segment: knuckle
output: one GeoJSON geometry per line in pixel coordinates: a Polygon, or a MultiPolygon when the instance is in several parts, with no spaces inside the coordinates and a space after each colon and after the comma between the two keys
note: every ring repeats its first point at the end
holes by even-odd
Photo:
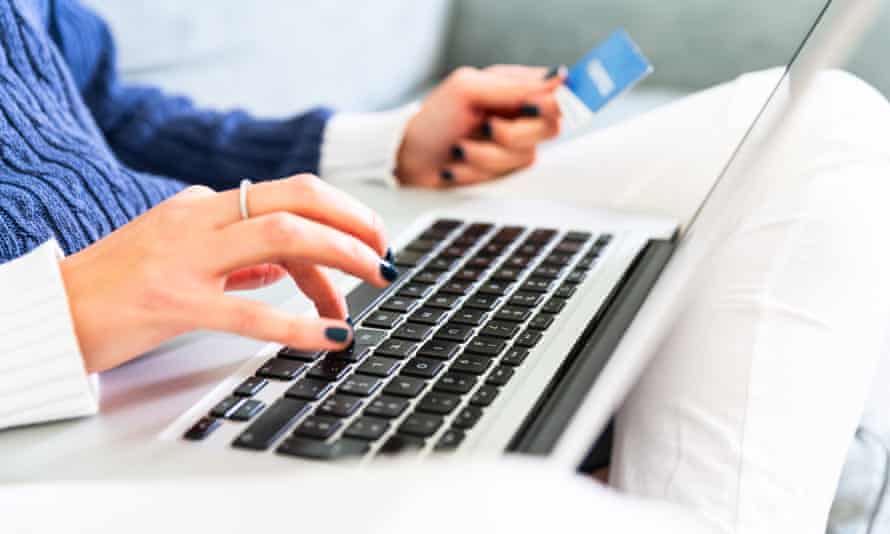
{"type": "Polygon", "coordinates": [[[454,70],[450,78],[459,84],[459,85],[463,85],[477,74],[478,69],[468,66],[461,66],[454,70]]]}
{"type": "Polygon", "coordinates": [[[320,179],[314,175],[306,173],[297,175],[291,178],[297,189],[303,194],[314,194],[320,189],[320,179]]]}
{"type": "Polygon", "coordinates": [[[181,192],[180,195],[187,197],[200,196],[205,196],[210,195],[216,192],[208,186],[200,185],[191,185],[181,192]]]}
{"type": "Polygon", "coordinates": [[[293,217],[285,213],[276,213],[268,216],[264,221],[262,230],[265,238],[274,246],[282,248],[286,248],[295,242],[300,240],[300,230],[299,225],[293,217]]]}
{"type": "Polygon", "coordinates": [[[178,231],[184,226],[191,212],[186,201],[188,197],[178,195],[158,207],[156,213],[161,231],[175,230],[178,231]]]}

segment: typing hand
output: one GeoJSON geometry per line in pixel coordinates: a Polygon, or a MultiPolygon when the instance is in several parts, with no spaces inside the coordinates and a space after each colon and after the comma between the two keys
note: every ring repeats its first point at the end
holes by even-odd
{"type": "Polygon", "coordinates": [[[458,68],[426,97],[420,110],[408,124],[397,162],[397,176],[402,184],[433,188],[477,183],[496,178],[534,163],[538,144],[557,135],[560,127],[560,114],[553,92],[564,80],[564,71],[513,65],[501,65],[480,70],[468,67],[458,68]]]}

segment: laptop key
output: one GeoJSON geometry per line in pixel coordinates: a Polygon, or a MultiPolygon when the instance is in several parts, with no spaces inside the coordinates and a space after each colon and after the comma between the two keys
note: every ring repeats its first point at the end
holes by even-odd
{"type": "Polygon", "coordinates": [[[184,434],[184,438],[189,440],[196,441],[201,440],[205,438],[221,425],[221,421],[213,417],[205,416],[198,421],[184,434]]]}
{"type": "Polygon", "coordinates": [[[434,285],[440,282],[443,277],[444,272],[439,271],[429,270],[425,270],[413,277],[411,282],[416,283],[430,285],[434,285]]]}
{"type": "Polygon", "coordinates": [[[409,283],[404,285],[399,289],[398,294],[400,296],[418,299],[427,296],[432,290],[433,286],[424,284],[414,283],[409,283]]]}
{"type": "Polygon", "coordinates": [[[530,307],[538,306],[543,300],[543,295],[538,293],[532,293],[519,291],[512,295],[509,300],[509,304],[513,306],[530,307]]]}
{"type": "Polygon", "coordinates": [[[562,311],[566,304],[566,300],[555,297],[550,298],[541,309],[542,312],[552,314],[557,314],[562,311]]]}
{"type": "Polygon", "coordinates": [[[486,383],[495,386],[503,386],[511,379],[515,372],[513,368],[502,365],[495,368],[487,378],[486,383]]]}
{"type": "Polygon", "coordinates": [[[288,359],[308,362],[312,362],[316,360],[320,357],[321,353],[316,351],[305,351],[299,350],[289,347],[284,347],[278,352],[278,357],[288,359]]]}
{"type": "Polygon", "coordinates": [[[480,335],[489,336],[498,338],[509,339],[515,336],[519,332],[520,328],[516,323],[511,322],[495,321],[489,321],[482,330],[479,331],[480,335]]]}
{"type": "Polygon", "coordinates": [[[458,258],[439,256],[428,262],[426,266],[427,268],[444,271],[448,271],[452,269],[459,260],[458,258]]]}
{"type": "Polygon", "coordinates": [[[512,256],[505,262],[504,266],[509,267],[521,269],[525,269],[532,262],[533,258],[529,256],[516,254],[512,256]]]}
{"type": "Polygon", "coordinates": [[[382,310],[400,313],[408,313],[418,306],[419,301],[415,299],[401,296],[394,296],[381,305],[381,310],[382,310]]]}
{"type": "Polygon", "coordinates": [[[441,416],[421,413],[413,413],[406,418],[399,427],[398,433],[423,438],[428,438],[435,434],[445,420],[441,416]]]}
{"type": "Polygon", "coordinates": [[[313,401],[321,399],[333,386],[329,382],[310,378],[303,378],[297,382],[286,391],[284,396],[309,401],[313,401]]]}
{"type": "Polygon", "coordinates": [[[237,396],[246,397],[250,397],[261,391],[268,383],[269,381],[260,377],[252,376],[245,379],[235,390],[233,394],[237,396]]]}
{"type": "Polygon", "coordinates": [[[312,378],[329,381],[335,381],[342,377],[348,370],[350,366],[346,361],[326,358],[318,363],[310,369],[307,375],[312,378]]]}
{"type": "Polygon", "coordinates": [[[373,441],[378,439],[389,430],[390,424],[384,420],[372,417],[360,417],[353,422],[344,432],[344,436],[351,438],[373,441]]]}
{"type": "Polygon", "coordinates": [[[328,353],[327,358],[329,358],[351,363],[355,363],[363,359],[366,355],[370,353],[371,347],[366,345],[361,345],[354,343],[347,348],[343,350],[328,353]]]}
{"type": "Polygon", "coordinates": [[[460,411],[452,423],[456,427],[462,429],[470,429],[476,424],[483,414],[483,411],[480,407],[471,405],[464,408],[460,411]]]}
{"type": "Polygon", "coordinates": [[[575,265],[576,269],[588,270],[592,269],[592,268],[595,263],[597,259],[597,255],[589,254],[585,256],[575,265]]]}
{"type": "Polygon", "coordinates": [[[438,330],[434,336],[435,339],[446,340],[461,342],[465,342],[473,335],[474,329],[467,325],[458,324],[454,322],[449,322],[438,330]]]}
{"type": "Polygon", "coordinates": [[[576,254],[583,248],[584,244],[579,242],[567,241],[564,240],[556,245],[553,250],[555,252],[569,254],[576,254]]]}
{"type": "Polygon", "coordinates": [[[491,276],[491,280],[496,280],[500,281],[513,282],[517,281],[521,275],[522,271],[521,269],[506,267],[498,270],[491,276]]]}
{"type": "Polygon", "coordinates": [[[398,328],[392,333],[393,337],[412,341],[421,341],[428,337],[433,328],[434,327],[430,325],[408,322],[398,328]]]}
{"type": "Polygon", "coordinates": [[[412,314],[408,319],[410,322],[433,325],[437,325],[447,313],[447,310],[424,306],[412,314]]]}
{"type": "Polygon", "coordinates": [[[488,313],[482,310],[467,308],[462,308],[451,317],[451,322],[473,326],[478,326],[482,324],[488,316],[488,313]]]}
{"type": "Polygon", "coordinates": [[[565,278],[565,282],[572,284],[579,284],[585,280],[587,272],[583,270],[576,269],[569,273],[565,278]]]}
{"type": "Polygon", "coordinates": [[[365,410],[363,415],[385,418],[395,418],[400,416],[411,403],[408,399],[382,395],[371,401],[365,410]]]}
{"type": "Polygon", "coordinates": [[[401,371],[404,375],[412,376],[425,379],[429,379],[435,377],[441,370],[443,366],[442,361],[425,358],[418,358],[416,357],[406,362],[401,371]]]}
{"type": "Polygon", "coordinates": [[[507,294],[513,286],[510,282],[495,280],[491,280],[481,286],[479,290],[479,294],[502,296],[507,294]]]}
{"type": "Polygon", "coordinates": [[[556,230],[548,229],[536,229],[528,236],[527,241],[535,244],[545,245],[553,239],[557,233],[556,230]]]}
{"type": "Polygon", "coordinates": [[[516,341],[516,345],[521,347],[530,348],[534,347],[538,343],[542,337],[542,332],[530,329],[527,329],[520,334],[516,341]]]}
{"type": "Polygon", "coordinates": [[[478,292],[467,300],[465,305],[468,307],[489,311],[493,310],[500,303],[500,298],[495,295],[482,294],[478,292]]]}
{"type": "Polygon", "coordinates": [[[279,380],[292,380],[302,373],[306,369],[306,364],[301,362],[279,358],[272,358],[265,363],[256,373],[257,376],[279,380]]]}
{"type": "Polygon", "coordinates": [[[543,260],[544,264],[557,266],[564,267],[571,263],[573,256],[568,254],[552,253],[543,260]]]}
{"type": "Polygon", "coordinates": [[[426,252],[405,250],[397,254],[395,260],[395,264],[400,267],[407,268],[412,268],[420,264],[427,254],[426,252]]]}
{"type": "Polygon", "coordinates": [[[437,293],[424,303],[428,306],[445,309],[452,309],[458,305],[461,301],[463,297],[457,295],[441,293],[437,293]]]}
{"type": "Polygon", "coordinates": [[[363,326],[385,329],[390,329],[396,326],[400,322],[402,317],[399,313],[387,311],[377,311],[370,314],[363,322],[363,326]]]}
{"type": "Polygon", "coordinates": [[[476,375],[482,375],[489,369],[493,362],[492,358],[470,354],[463,354],[457,358],[449,369],[449,371],[465,373],[476,375]]]}
{"type": "Polygon", "coordinates": [[[503,365],[514,366],[518,366],[522,364],[529,354],[529,350],[518,347],[512,347],[502,359],[501,362],[503,365]]]}
{"type": "Polygon", "coordinates": [[[494,258],[499,256],[508,248],[509,244],[495,243],[489,243],[481,248],[479,252],[478,251],[479,256],[488,257],[494,258]]]}
{"type": "Polygon", "coordinates": [[[474,223],[469,225],[464,232],[464,235],[480,237],[488,233],[494,227],[493,224],[487,223],[474,223]]]}
{"type": "Polygon", "coordinates": [[[542,314],[544,313],[539,313],[530,321],[528,326],[533,329],[540,330],[546,330],[552,324],[554,320],[552,315],[542,314]]]}
{"type": "Polygon", "coordinates": [[[430,392],[424,396],[418,404],[417,409],[422,412],[431,413],[441,415],[448,415],[461,404],[461,397],[456,395],[438,392],[430,392]]]}
{"type": "Polygon", "coordinates": [[[289,426],[303,415],[308,409],[308,404],[302,401],[288,398],[283,398],[278,400],[261,413],[246,430],[239,435],[233,442],[233,446],[258,450],[265,450],[282,434],[286,431],[289,426]]]}
{"type": "Polygon", "coordinates": [[[440,378],[436,383],[434,387],[435,390],[449,393],[464,394],[470,391],[476,385],[477,381],[475,376],[468,375],[449,371],[440,378]]]}
{"type": "Polygon", "coordinates": [[[506,346],[506,342],[500,339],[488,337],[476,336],[466,345],[466,351],[491,357],[496,357],[503,351],[506,346]]]}
{"type": "Polygon", "coordinates": [[[492,242],[502,243],[506,243],[508,244],[513,242],[523,233],[525,229],[519,226],[508,226],[502,228],[496,233],[492,239],[492,242]]]}
{"type": "Polygon", "coordinates": [[[453,244],[445,248],[441,253],[440,252],[441,257],[450,258],[462,258],[466,254],[469,247],[453,244]]]}
{"type": "Polygon", "coordinates": [[[316,413],[320,415],[336,417],[348,417],[353,414],[356,410],[360,408],[363,403],[362,399],[349,395],[345,395],[338,393],[328,398],[317,408],[316,413]]]}
{"type": "Polygon", "coordinates": [[[364,375],[354,374],[343,381],[338,389],[338,393],[341,393],[363,397],[369,396],[375,392],[381,383],[380,379],[364,375]]]}
{"type": "Polygon", "coordinates": [[[301,436],[314,439],[325,440],[334,434],[338,430],[342,423],[339,419],[314,415],[307,417],[294,433],[295,436],[301,436]]]}
{"type": "Polygon", "coordinates": [[[578,286],[571,284],[567,284],[563,283],[554,293],[554,296],[565,299],[570,298],[575,292],[578,286]]]}
{"type": "Polygon", "coordinates": [[[432,251],[438,244],[438,242],[434,240],[418,239],[407,245],[406,250],[408,250],[425,253],[432,251]]]}
{"type": "Polygon", "coordinates": [[[396,434],[388,439],[379,450],[380,453],[386,455],[392,455],[421,450],[425,445],[425,440],[416,437],[396,434]]]}
{"type": "Polygon", "coordinates": [[[483,271],[479,269],[465,268],[460,270],[454,275],[453,280],[459,280],[473,282],[477,281],[481,278],[483,271]]]}
{"type": "Polygon", "coordinates": [[[457,280],[451,280],[439,289],[444,293],[460,295],[467,295],[475,284],[472,282],[457,280]]]}
{"type": "Polygon", "coordinates": [[[403,359],[409,356],[419,344],[408,341],[396,339],[388,339],[375,350],[375,355],[387,356],[399,359],[403,359]]]}
{"type": "Polygon", "coordinates": [[[443,360],[447,360],[453,357],[459,349],[459,344],[455,342],[433,339],[422,346],[418,352],[418,355],[421,356],[443,360]]]}
{"type": "Polygon", "coordinates": [[[611,242],[611,241],[613,237],[611,234],[603,234],[598,237],[598,238],[595,245],[604,246],[611,242]]]}
{"type": "Polygon", "coordinates": [[[593,235],[589,232],[581,231],[571,231],[564,236],[563,241],[575,242],[579,242],[583,243],[591,239],[593,235]]]}
{"type": "Polygon", "coordinates": [[[499,393],[499,389],[492,385],[483,385],[474,393],[470,400],[470,404],[475,406],[486,407],[492,403],[499,393]]]}
{"type": "Polygon", "coordinates": [[[532,273],[532,276],[538,278],[552,280],[559,278],[562,274],[564,270],[562,267],[550,265],[542,265],[534,270],[532,273]]]}
{"type": "Polygon", "coordinates": [[[370,450],[370,446],[365,441],[350,439],[340,439],[332,443],[296,437],[291,437],[284,441],[275,451],[282,454],[317,460],[335,460],[362,456],[370,450]]]}
{"type": "Polygon", "coordinates": [[[393,395],[412,398],[417,396],[426,387],[426,382],[418,378],[399,375],[390,381],[386,386],[382,392],[388,395],[393,395]]]}
{"type": "Polygon", "coordinates": [[[465,434],[462,430],[456,429],[448,429],[442,436],[433,448],[438,451],[449,451],[457,448],[465,438],[465,434]]]}
{"type": "Polygon", "coordinates": [[[503,321],[524,322],[530,317],[531,311],[526,308],[511,306],[504,306],[494,316],[495,319],[503,321]]]}
{"type": "Polygon", "coordinates": [[[484,256],[477,255],[472,258],[467,262],[466,267],[475,269],[484,270],[488,269],[495,262],[496,258],[484,256]]]}
{"type": "Polygon", "coordinates": [[[356,370],[357,373],[380,377],[387,377],[395,370],[398,365],[398,360],[379,356],[371,356],[362,363],[356,370]]]}
{"type": "Polygon", "coordinates": [[[553,282],[550,280],[538,278],[530,278],[524,282],[520,288],[521,291],[543,293],[549,292],[552,288],[553,282]]]}
{"type": "Polygon", "coordinates": [[[248,399],[235,410],[231,415],[231,419],[238,421],[248,421],[256,415],[265,407],[265,403],[259,400],[253,399],[248,399]]]}

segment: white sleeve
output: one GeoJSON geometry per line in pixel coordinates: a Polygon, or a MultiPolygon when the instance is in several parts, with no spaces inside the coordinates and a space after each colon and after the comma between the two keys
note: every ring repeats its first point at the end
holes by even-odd
{"type": "Polygon", "coordinates": [[[398,187],[398,182],[394,174],[397,156],[408,121],[419,111],[419,103],[413,103],[390,111],[359,113],[336,113],[328,122],[325,128],[321,150],[320,177],[333,182],[372,179],[383,179],[389,186],[398,187]]]}
{"type": "Polygon", "coordinates": [[[0,428],[95,414],[98,410],[98,393],[97,382],[87,375],[75,333],[59,265],[62,253],[55,241],[48,241],[28,254],[0,266],[0,381],[0,428]]]}

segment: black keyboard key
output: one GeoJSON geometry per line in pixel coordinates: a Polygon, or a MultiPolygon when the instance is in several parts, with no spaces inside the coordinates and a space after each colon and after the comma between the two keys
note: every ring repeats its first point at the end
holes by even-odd
{"type": "Polygon", "coordinates": [[[509,282],[496,280],[492,280],[480,286],[479,294],[502,296],[507,294],[513,286],[513,284],[509,282]]]}
{"type": "Polygon", "coordinates": [[[520,288],[521,291],[543,293],[549,292],[553,286],[553,282],[550,280],[539,278],[530,278],[524,282],[520,288]]]}
{"type": "Polygon", "coordinates": [[[294,422],[308,410],[308,404],[302,401],[288,398],[283,398],[278,400],[261,413],[259,417],[243,432],[234,440],[233,445],[237,447],[259,450],[267,449],[294,422]]]}
{"type": "Polygon", "coordinates": [[[505,267],[515,268],[520,269],[524,269],[528,267],[531,262],[532,262],[533,258],[529,256],[516,254],[510,257],[504,264],[505,267]]]}
{"type": "Polygon", "coordinates": [[[586,276],[586,271],[577,269],[569,273],[565,278],[565,282],[572,284],[579,284],[585,280],[586,276]]]}
{"type": "Polygon", "coordinates": [[[320,415],[336,417],[348,417],[354,413],[363,403],[362,399],[349,395],[345,395],[338,393],[326,399],[315,412],[320,415]]]}
{"type": "Polygon", "coordinates": [[[493,229],[493,225],[489,223],[475,223],[468,226],[464,231],[463,235],[471,236],[480,237],[486,234],[493,229]]]}
{"type": "Polygon", "coordinates": [[[392,379],[383,390],[384,394],[413,398],[420,394],[426,385],[426,382],[420,379],[408,376],[399,375],[392,379]]]}
{"type": "Polygon", "coordinates": [[[596,245],[600,246],[604,246],[611,242],[612,238],[612,235],[608,234],[603,234],[598,237],[598,238],[596,242],[596,245]]]}
{"type": "Polygon", "coordinates": [[[520,334],[516,341],[516,345],[521,347],[530,348],[534,347],[540,340],[543,334],[539,331],[528,329],[520,334]]]}
{"type": "Polygon", "coordinates": [[[312,362],[316,360],[320,357],[321,353],[316,351],[305,351],[299,350],[289,347],[284,347],[279,351],[278,356],[281,358],[289,359],[308,362],[312,362]]]}
{"type": "Polygon", "coordinates": [[[554,320],[552,315],[540,313],[535,316],[530,322],[528,326],[533,329],[540,330],[546,330],[552,324],[554,320]]]}
{"type": "Polygon", "coordinates": [[[385,329],[390,329],[397,325],[401,320],[402,316],[398,312],[381,311],[377,311],[370,314],[363,322],[363,326],[385,329]]]}
{"type": "Polygon", "coordinates": [[[539,305],[543,300],[543,295],[537,293],[521,292],[517,292],[511,296],[508,303],[513,306],[528,307],[534,307],[539,305]]]}
{"type": "Polygon", "coordinates": [[[487,337],[475,336],[466,346],[466,350],[473,353],[492,357],[496,357],[503,351],[506,346],[506,342],[500,339],[487,337]]]}
{"type": "Polygon", "coordinates": [[[562,311],[566,304],[566,300],[554,297],[549,299],[541,309],[541,311],[546,313],[553,314],[557,314],[562,311]]]}
{"type": "Polygon", "coordinates": [[[453,278],[455,280],[460,280],[464,281],[473,282],[477,281],[482,277],[483,270],[469,268],[465,268],[457,271],[453,278]]]}
{"type": "Polygon", "coordinates": [[[398,433],[423,438],[427,438],[435,434],[438,429],[440,428],[444,421],[442,417],[436,415],[420,413],[413,413],[406,418],[399,427],[398,433]]]}
{"type": "Polygon", "coordinates": [[[490,311],[494,309],[499,304],[500,300],[499,296],[476,293],[465,302],[467,307],[490,311]]]}
{"type": "Polygon", "coordinates": [[[470,399],[470,404],[475,406],[486,407],[490,405],[498,395],[499,391],[497,387],[490,385],[484,385],[479,388],[476,391],[470,399]]]}
{"type": "Polygon", "coordinates": [[[492,365],[493,359],[483,356],[465,353],[458,357],[449,369],[450,372],[458,372],[476,375],[483,375],[492,365]]]}
{"type": "Polygon", "coordinates": [[[404,285],[399,289],[398,294],[400,296],[417,299],[425,297],[432,291],[433,286],[429,285],[414,283],[409,283],[404,285]]]}
{"type": "Polygon", "coordinates": [[[394,296],[381,305],[381,310],[389,311],[399,313],[408,313],[412,311],[416,308],[419,302],[418,300],[412,298],[401,296],[394,296]]]}
{"type": "Polygon", "coordinates": [[[387,356],[399,359],[403,359],[409,356],[414,351],[418,344],[409,341],[396,339],[388,339],[375,350],[375,355],[387,356]]]}
{"type": "Polygon", "coordinates": [[[503,321],[524,322],[531,316],[531,311],[526,308],[511,306],[504,306],[494,316],[495,319],[503,321]]]}
{"type": "Polygon", "coordinates": [[[380,377],[387,377],[395,370],[398,365],[398,360],[394,359],[377,356],[372,356],[366,360],[357,368],[356,372],[363,374],[380,377]]]}
{"type": "Polygon", "coordinates": [[[421,341],[427,338],[434,327],[430,325],[408,322],[398,328],[392,333],[393,337],[412,341],[421,341]]]}
{"type": "Polygon", "coordinates": [[[300,457],[309,459],[330,461],[362,456],[369,451],[370,447],[366,441],[351,439],[341,439],[332,443],[296,437],[291,437],[284,441],[275,451],[281,454],[300,457]]]}
{"type": "Polygon", "coordinates": [[[562,241],[556,245],[553,250],[554,252],[568,254],[576,254],[583,248],[584,244],[582,243],[570,241],[562,241]]]}
{"type": "Polygon", "coordinates": [[[456,395],[438,392],[430,392],[422,398],[417,407],[418,411],[441,415],[448,415],[460,405],[461,401],[461,397],[456,395]]]}
{"type": "Polygon", "coordinates": [[[355,363],[363,359],[366,355],[370,353],[371,347],[365,345],[361,345],[353,343],[353,344],[343,350],[328,353],[327,358],[344,361],[344,362],[355,363]]]}
{"type": "Polygon", "coordinates": [[[370,416],[386,418],[395,418],[400,416],[410,404],[410,400],[396,397],[381,395],[371,401],[367,408],[365,409],[364,414],[370,416]]]}
{"type": "Polygon", "coordinates": [[[508,244],[513,242],[523,233],[525,229],[519,226],[508,226],[500,229],[492,238],[492,242],[502,243],[506,243],[508,244]]]}
{"type": "Polygon", "coordinates": [[[314,415],[307,417],[294,433],[295,436],[301,436],[316,439],[325,440],[332,436],[339,428],[343,423],[336,418],[324,417],[314,415]]]}
{"type": "Polygon", "coordinates": [[[350,366],[346,361],[326,358],[312,367],[308,373],[309,377],[321,380],[335,381],[342,377],[348,370],[350,366]]]}
{"type": "Polygon", "coordinates": [[[484,322],[488,315],[488,313],[482,310],[467,308],[462,308],[451,317],[451,321],[454,323],[463,324],[473,326],[479,326],[484,322]]]}
{"type": "Polygon", "coordinates": [[[438,270],[447,271],[453,268],[457,264],[459,260],[458,258],[448,257],[439,256],[428,262],[426,265],[427,268],[438,270]]]}
{"type": "Polygon", "coordinates": [[[537,278],[550,280],[554,280],[560,277],[564,270],[562,267],[550,265],[542,265],[534,270],[531,275],[537,278]]]}
{"type": "Polygon", "coordinates": [[[519,347],[512,347],[502,359],[501,362],[503,365],[518,366],[522,364],[529,354],[529,350],[519,347]]]}
{"type": "Polygon", "coordinates": [[[503,386],[511,379],[515,372],[514,368],[502,365],[497,367],[496,367],[488,377],[486,381],[487,384],[495,386],[503,386]]]}
{"type": "Polygon", "coordinates": [[[475,269],[484,270],[488,269],[495,262],[495,258],[477,255],[472,258],[467,262],[466,267],[475,269]]]}
{"type": "Polygon", "coordinates": [[[425,304],[432,307],[446,309],[452,309],[458,305],[462,299],[460,296],[456,295],[441,293],[437,293],[427,300],[425,304]]]}
{"type": "Polygon", "coordinates": [[[455,342],[433,339],[422,346],[418,352],[418,355],[421,356],[443,360],[447,360],[453,357],[459,349],[459,344],[455,342]]]}
{"type": "Polygon", "coordinates": [[[552,253],[544,259],[543,263],[549,265],[564,267],[571,263],[573,256],[568,254],[552,253]]]}
{"type": "Polygon", "coordinates": [[[213,417],[221,418],[225,418],[232,414],[241,404],[244,399],[236,396],[229,396],[218,403],[210,412],[213,417]]]}
{"type": "Polygon", "coordinates": [[[467,295],[475,284],[471,282],[456,280],[451,280],[439,289],[444,293],[460,295],[467,295]]]}
{"type": "Polygon", "coordinates": [[[433,250],[438,244],[438,242],[434,240],[418,239],[407,245],[406,250],[408,250],[425,253],[433,250]]]}
{"type": "Polygon", "coordinates": [[[256,375],[261,377],[282,380],[290,380],[295,378],[301,374],[306,368],[306,364],[298,361],[288,360],[281,358],[272,358],[265,363],[261,368],[257,370],[256,375]]]}
{"type": "Polygon", "coordinates": [[[554,292],[554,296],[565,299],[570,298],[575,292],[578,286],[571,284],[563,284],[554,292]]]}
{"type": "Polygon", "coordinates": [[[439,256],[447,258],[462,258],[467,252],[469,247],[453,244],[443,249],[439,256]]]}
{"type": "Polygon", "coordinates": [[[411,436],[399,435],[398,434],[389,438],[379,450],[380,453],[386,455],[394,455],[421,450],[425,445],[425,440],[411,436]]]}
{"type": "Polygon", "coordinates": [[[473,427],[483,415],[483,410],[477,406],[470,405],[462,409],[455,418],[452,423],[455,427],[462,429],[469,429],[473,427]]]}
{"type": "Polygon", "coordinates": [[[419,323],[433,325],[437,325],[447,313],[447,310],[443,309],[424,306],[411,315],[408,320],[414,323],[419,323]]]}
{"type": "Polygon", "coordinates": [[[397,254],[395,260],[395,264],[400,267],[407,268],[412,268],[420,264],[427,254],[426,252],[405,250],[397,254]]]}
{"type": "Polygon", "coordinates": [[[350,438],[373,441],[378,439],[389,430],[390,424],[386,421],[378,418],[368,417],[360,417],[353,422],[344,432],[344,436],[350,438]]]}
{"type": "Polygon", "coordinates": [[[319,400],[332,388],[332,384],[326,381],[318,380],[309,378],[305,378],[300,380],[290,387],[285,394],[288,397],[309,401],[319,400]]]}
{"type": "Polygon", "coordinates": [[[521,275],[522,271],[521,269],[511,268],[502,268],[494,272],[495,273],[491,276],[491,280],[503,281],[508,282],[516,282],[521,275]]]}
{"type": "Polygon", "coordinates": [[[543,248],[543,245],[536,244],[534,243],[526,242],[519,247],[516,251],[519,254],[526,256],[534,256],[538,255],[543,248]]]}
{"type": "Polygon", "coordinates": [[[459,220],[453,219],[439,219],[433,223],[429,230],[433,230],[444,231],[449,233],[462,226],[463,222],[459,220]]]}
{"type": "Polygon", "coordinates": [[[251,376],[244,380],[234,391],[234,395],[244,397],[249,397],[254,395],[263,389],[268,384],[268,380],[255,376],[251,376]]]}
{"type": "Polygon", "coordinates": [[[466,342],[473,334],[474,330],[471,326],[459,324],[453,322],[449,322],[438,330],[434,336],[435,339],[446,340],[461,342],[466,342]]]}
{"type": "Polygon", "coordinates": [[[248,421],[260,412],[266,406],[262,401],[254,399],[248,399],[236,409],[234,413],[231,414],[231,419],[239,421],[248,421]]]}
{"type": "Polygon", "coordinates": [[[424,271],[415,276],[412,280],[413,283],[432,285],[439,283],[443,277],[444,273],[440,271],[424,270],[424,271]]]}
{"type": "Polygon", "coordinates": [[[381,383],[380,379],[369,376],[357,374],[354,374],[344,380],[337,391],[340,393],[365,397],[369,396],[375,392],[381,383]]]}
{"type": "Polygon", "coordinates": [[[441,370],[443,366],[442,361],[425,358],[414,358],[405,363],[401,370],[402,374],[425,379],[429,379],[435,377],[441,370]]]}
{"type": "Polygon", "coordinates": [[[483,257],[487,257],[494,258],[499,256],[508,248],[509,244],[495,243],[489,243],[482,247],[478,253],[479,256],[483,257]]]}
{"type": "Polygon", "coordinates": [[[185,433],[184,438],[186,439],[195,441],[203,439],[209,435],[222,424],[217,418],[206,416],[203,417],[197,422],[185,433]]]}
{"type": "Polygon", "coordinates": [[[509,339],[515,336],[519,332],[520,328],[516,323],[501,321],[489,321],[479,333],[481,335],[494,337],[498,338],[509,339]]]}
{"type": "Polygon", "coordinates": [[[576,269],[591,270],[597,259],[597,254],[589,254],[585,256],[575,265],[576,269]]]}
{"type": "Polygon", "coordinates": [[[526,242],[537,243],[535,244],[545,245],[554,238],[556,234],[556,230],[548,229],[535,229],[528,237],[526,242]]]}
{"type": "Polygon", "coordinates": [[[464,374],[449,371],[438,380],[434,387],[435,390],[449,393],[464,394],[470,391],[476,385],[477,381],[476,377],[464,374]]]}
{"type": "Polygon", "coordinates": [[[375,346],[385,339],[387,334],[384,332],[378,330],[358,329],[354,331],[353,343],[356,345],[361,345],[370,347],[375,346]]]}
{"type": "Polygon", "coordinates": [[[579,242],[584,243],[592,238],[592,234],[590,232],[578,231],[571,231],[564,236],[563,241],[575,242],[579,242]]]}
{"type": "Polygon", "coordinates": [[[438,451],[449,451],[457,448],[465,438],[465,433],[458,429],[448,429],[442,436],[436,444],[434,448],[438,451]]]}

